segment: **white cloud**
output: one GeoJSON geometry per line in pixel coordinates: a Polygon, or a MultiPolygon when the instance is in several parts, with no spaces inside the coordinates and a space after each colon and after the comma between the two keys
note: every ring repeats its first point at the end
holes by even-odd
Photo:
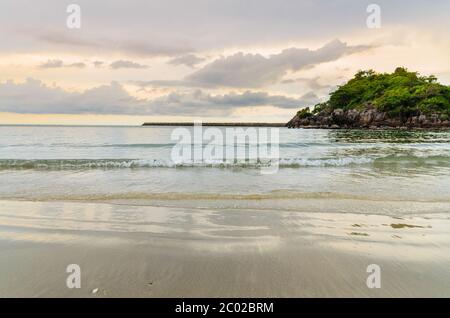
{"type": "MultiPolygon", "coordinates": [[[[77,53],[121,53],[126,55],[165,56],[176,56],[188,53],[215,50],[232,47],[279,44],[285,43],[318,41],[347,35],[356,30],[365,30],[368,38],[374,33],[366,28],[365,21],[367,17],[366,8],[369,2],[361,1],[347,1],[343,2],[326,0],[302,1],[280,0],[228,0],[216,1],[194,0],[187,1],[183,0],[130,0],[126,2],[119,0],[76,0],[82,10],[82,29],[74,31],[67,29],[65,24],[67,1],[40,0],[38,5],[33,5],[32,0],[1,0],[0,5],[0,15],[2,39],[1,51],[47,52],[53,50],[77,53]]],[[[431,6],[428,1],[411,0],[406,4],[401,1],[377,0],[382,9],[383,29],[398,24],[423,28],[448,29],[449,23],[448,15],[450,4],[448,0],[434,0],[431,6]]]]}
{"type": "Polygon", "coordinates": [[[78,62],[67,64],[65,64],[62,60],[58,59],[51,59],[53,60],[49,60],[39,65],[40,68],[48,69],[51,68],[60,68],[67,67],[82,68],[86,67],[86,64],[82,62],[78,62]]]}
{"type": "Polygon", "coordinates": [[[41,64],[40,67],[43,68],[58,68],[63,67],[63,61],[58,59],[52,59],[54,60],[49,60],[46,62],[41,64]]]}
{"type": "Polygon", "coordinates": [[[338,40],[335,40],[316,50],[312,50],[304,48],[291,48],[283,50],[281,53],[272,55],[265,57],[259,54],[245,54],[241,52],[225,57],[216,60],[190,75],[185,80],[190,83],[207,86],[236,87],[246,87],[253,88],[266,86],[278,82],[289,72],[295,72],[325,62],[333,61],[343,56],[360,51],[366,50],[370,48],[369,46],[350,46],[338,40]]]}
{"type": "Polygon", "coordinates": [[[149,66],[126,60],[119,60],[110,64],[110,67],[113,69],[127,68],[134,69],[145,69],[149,66]]]}
{"type": "MultiPolygon", "coordinates": [[[[180,80],[163,80],[133,81],[134,84],[144,87],[149,86],[213,88],[218,87],[241,88],[260,88],[281,82],[283,84],[283,78],[286,74],[313,67],[325,62],[329,62],[338,60],[342,57],[353,53],[370,50],[371,46],[363,45],[351,46],[338,40],[335,40],[328,43],[316,50],[311,50],[307,48],[291,48],[285,49],[278,54],[274,54],[267,57],[260,54],[245,54],[241,52],[217,59],[180,80]]],[[[317,88],[319,84],[313,79],[310,84],[317,88]]],[[[284,81],[285,84],[294,81],[292,80],[284,81]]],[[[321,89],[328,87],[324,85],[320,85],[321,89]]]]}
{"type": "Polygon", "coordinates": [[[82,68],[86,67],[86,64],[82,62],[74,62],[76,63],[72,63],[65,66],[68,67],[82,68]]]}
{"type": "Polygon", "coordinates": [[[294,109],[304,106],[315,104],[318,100],[314,94],[309,93],[300,98],[278,95],[272,95],[268,93],[247,91],[243,93],[236,93],[232,92],[225,94],[213,95],[200,90],[194,90],[186,92],[173,92],[164,96],[152,99],[139,99],[131,95],[117,82],[100,86],[80,92],[68,92],[58,87],[50,87],[35,79],[29,79],[22,83],[16,83],[9,81],[0,84],[0,112],[8,112],[42,114],[111,114],[166,115],[195,114],[205,116],[216,114],[227,114],[237,108],[253,106],[274,106],[279,108],[294,109]]]}
{"type": "Polygon", "coordinates": [[[186,54],[174,58],[169,61],[168,63],[175,66],[180,65],[185,65],[189,67],[193,68],[198,64],[206,60],[204,59],[206,58],[199,57],[193,54],[186,54]]]}
{"type": "Polygon", "coordinates": [[[331,86],[322,84],[318,81],[321,79],[318,76],[311,78],[301,78],[303,77],[291,78],[280,81],[283,84],[303,83],[305,84],[309,87],[314,90],[320,90],[325,89],[329,90],[331,86]]]}

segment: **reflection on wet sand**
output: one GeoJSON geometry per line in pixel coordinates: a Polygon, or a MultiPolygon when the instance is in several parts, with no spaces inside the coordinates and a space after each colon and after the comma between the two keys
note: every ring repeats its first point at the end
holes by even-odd
{"type": "Polygon", "coordinates": [[[318,245],[355,253],[368,253],[381,257],[403,254],[406,259],[420,259],[426,254],[436,253],[436,246],[442,255],[450,255],[450,235],[448,231],[450,220],[447,214],[427,214],[426,217],[414,215],[394,216],[348,213],[303,212],[242,209],[214,209],[177,208],[99,203],[52,202],[0,201],[0,220],[1,227],[0,238],[8,240],[53,243],[79,243],[100,244],[104,243],[153,244],[168,246],[181,246],[188,249],[223,253],[261,252],[284,248],[293,243],[301,245],[318,245]],[[416,251],[411,253],[404,252],[411,249],[416,251]]]}
{"type": "Polygon", "coordinates": [[[450,236],[450,220],[447,213],[390,215],[354,213],[262,210],[244,208],[226,209],[163,207],[103,203],[0,201],[0,247],[3,253],[0,262],[0,296],[56,296],[61,297],[92,296],[91,290],[99,288],[96,297],[120,296],[157,297],[240,297],[251,295],[256,297],[367,296],[450,296],[450,236]],[[73,263],[80,264],[84,277],[83,289],[71,290],[64,287],[66,265],[73,263]],[[383,289],[371,290],[365,285],[367,265],[377,263],[383,268],[383,289]]]}

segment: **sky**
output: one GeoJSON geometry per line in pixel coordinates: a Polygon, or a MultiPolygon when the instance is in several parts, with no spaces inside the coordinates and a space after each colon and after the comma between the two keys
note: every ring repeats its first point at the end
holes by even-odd
{"type": "Polygon", "coordinates": [[[399,65],[426,75],[434,74],[444,84],[450,85],[450,0],[423,1],[287,0],[127,0],[66,1],[58,0],[1,0],[0,5],[0,124],[66,124],[139,125],[146,121],[175,121],[286,122],[300,109],[326,100],[330,92],[351,78],[358,70],[371,69],[380,72],[391,72],[399,65]],[[378,27],[369,27],[375,12],[367,8],[375,3],[380,10],[378,27]],[[81,14],[73,20],[75,11],[67,11],[70,4],[76,4],[81,14]]]}

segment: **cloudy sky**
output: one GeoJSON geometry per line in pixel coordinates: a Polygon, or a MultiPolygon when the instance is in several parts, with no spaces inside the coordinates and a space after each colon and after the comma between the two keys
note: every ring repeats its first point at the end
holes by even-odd
{"type": "Polygon", "coordinates": [[[427,75],[434,73],[442,83],[450,84],[450,0],[423,1],[289,0],[133,0],[121,1],[1,0],[0,5],[0,124],[140,124],[144,121],[173,121],[199,119],[206,121],[288,121],[298,109],[325,100],[330,92],[350,78],[360,69],[372,69],[382,72],[390,72],[400,65],[427,75]],[[380,6],[381,28],[369,28],[366,22],[371,13],[366,9],[372,2],[380,6]],[[81,9],[81,28],[69,28],[67,7],[76,3],[81,9]]]}

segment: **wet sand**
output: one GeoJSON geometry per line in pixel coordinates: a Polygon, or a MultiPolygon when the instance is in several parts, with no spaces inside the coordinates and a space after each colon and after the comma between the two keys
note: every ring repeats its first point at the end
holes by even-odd
{"type": "MultiPolygon", "coordinates": [[[[234,209],[228,207],[222,209],[190,207],[161,207],[124,203],[0,201],[0,297],[304,297],[450,297],[450,216],[446,213],[430,213],[434,208],[432,203],[420,213],[388,215],[374,209],[374,213],[349,213],[314,211],[280,211],[255,209],[251,207],[234,209]],[[66,288],[66,266],[77,263],[81,268],[81,289],[66,288]],[[368,264],[378,264],[381,268],[381,289],[369,289],[366,284],[368,264]]],[[[440,202],[434,210],[443,211],[447,203],[440,202]]],[[[304,200],[304,207],[317,206],[304,200]]],[[[321,205],[335,206],[331,200],[321,205]]]]}

